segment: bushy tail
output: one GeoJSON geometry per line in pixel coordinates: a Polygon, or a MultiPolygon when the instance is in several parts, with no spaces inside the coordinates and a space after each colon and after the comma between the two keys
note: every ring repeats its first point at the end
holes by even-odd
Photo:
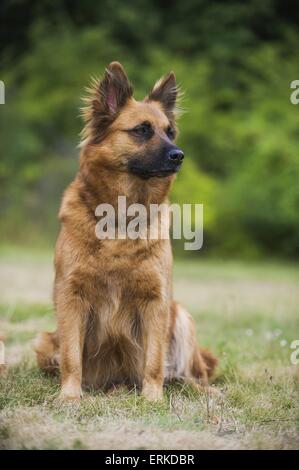
{"type": "Polygon", "coordinates": [[[172,313],[174,317],[172,335],[172,341],[170,344],[169,354],[170,362],[172,363],[173,375],[182,376],[198,380],[204,385],[208,385],[209,379],[213,374],[218,362],[217,358],[208,350],[198,346],[196,335],[194,320],[186,309],[176,302],[173,302],[172,307],[172,313]]]}

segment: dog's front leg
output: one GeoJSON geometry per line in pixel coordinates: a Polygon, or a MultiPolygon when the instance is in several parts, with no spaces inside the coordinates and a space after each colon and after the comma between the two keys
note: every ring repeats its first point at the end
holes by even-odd
{"type": "Polygon", "coordinates": [[[147,400],[154,401],[161,400],[163,397],[164,367],[166,332],[167,318],[163,319],[162,315],[155,315],[146,323],[145,352],[145,363],[143,380],[142,385],[142,394],[147,400]]]}
{"type": "Polygon", "coordinates": [[[86,318],[86,311],[81,301],[75,298],[67,302],[58,303],[57,308],[58,325],[59,329],[60,353],[61,390],[60,394],[60,398],[64,400],[78,400],[82,395],[81,383],[82,381],[82,358],[85,334],[86,318]]]}

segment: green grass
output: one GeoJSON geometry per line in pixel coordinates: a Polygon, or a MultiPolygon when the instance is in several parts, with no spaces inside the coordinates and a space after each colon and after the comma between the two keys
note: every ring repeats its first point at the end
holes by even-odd
{"type": "Polygon", "coordinates": [[[210,259],[210,260],[200,258],[196,261],[186,261],[182,259],[176,260],[174,268],[174,277],[178,279],[190,279],[194,282],[196,280],[209,280],[214,281],[219,280],[223,281],[240,279],[249,280],[285,280],[290,281],[294,280],[299,281],[299,269],[297,263],[284,262],[273,260],[262,261],[258,262],[254,261],[242,261],[225,259],[221,260],[210,259]]]}
{"type": "MultiPolygon", "coordinates": [[[[293,265],[205,262],[178,262],[175,267],[175,293],[190,309],[196,321],[198,337],[201,344],[212,349],[221,360],[214,381],[214,387],[223,394],[216,395],[196,394],[190,387],[180,383],[172,383],[166,388],[164,400],[158,404],[147,403],[136,391],[119,391],[112,395],[100,393],[86,394],[79,405],[62,405],[57,399],[59,391],[59,379],[46,377],[37,368],[30,344],[37,331],[54,327],[52,307],[47,303],[6,302],[0,306],[1,330],[6,336],[6,357],[10,365],[7,375],[0,380],[0,448],[46,449],[61,448],[77,449],[94,448],[269,448],[281,449],[299,448],[299,370],[290,361],[290,343],[299,337],[299,269],[293,265]]],[[[36,264],[27,257],[28,269],[36,269],[36,264]]],[[[5,262],[10,258],[6,253],[5,262]]]]}
{"type": "Polygon", "coordinates": [[[42,305],[36,304],[32,305],[24,304],[15,304],[17,305],[10,306],[4,305],[0,305],[1,318],[9,321],[12,323],[19,323],[25,321],[29,319],[44,318],[50,314],[52,310],[52,307],[41,304],[42,305]]]}

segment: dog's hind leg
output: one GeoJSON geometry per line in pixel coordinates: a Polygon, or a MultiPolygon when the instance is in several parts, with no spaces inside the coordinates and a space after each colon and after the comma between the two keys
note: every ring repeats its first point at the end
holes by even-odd
{"type": "Polygon", "coordinates": [[[213,373],[218,361],[209,350],[202,349],[198,346],[196,338],[195,325],[191,315],[181,306],[173,301],[172,310],[173,324],[167,357],[167,361],[166,378],[179,378],[184,380],[188,383],[192,384],[198,389],[208,386],[209,380],[213,373]]]}
{"type": "Polygon", "coordinates": [[[43,332],[38,334],[33,343],[33,348],[37,356],[37,361],[40,368],[46,372],[51,374],[55,374],[59,372],[59,341],[57,332],[50,333],[48,332],[43,332]]]}

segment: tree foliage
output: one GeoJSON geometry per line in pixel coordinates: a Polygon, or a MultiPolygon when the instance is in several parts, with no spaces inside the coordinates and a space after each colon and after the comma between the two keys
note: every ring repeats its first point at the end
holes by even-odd
{"type": "Polygon", "coordinates": [[[0,188],[1,231],[4,239],[30,242],[41,239],[53,240],[57,230],[56,214],[64,187],[72,178],[76,170],[78,152],[76,148],[82,123],[79,117],[80,99],[91,75],[99,75],[110,61],[118,60],[124,64],[135,86],[137,98],[142,98],[161,75],[173,68],[185,92],[183,103],[186,113],[181,117],[179,143],[186,153],[186,161],[174,187],[172,199],[179,202],[204,203],[206,252],[233,255],[255,255],[268,254],[293,257],[299,255],[299,221],[298,214],[299,192],[299,108],[290,103],[290,81],[299,79],[298,32],[299,13],[296,2],[272,0],[240,2],[230,0],[226,2],[201,0],[178,1],[134,0],[123,2],[114,0],[90,1],[46,0],[42,2],[20,0],[1,2],[0,55],[1,77],[6,86],[6,105],[0,107],[0,139],[1,143],[0,188]]]}

